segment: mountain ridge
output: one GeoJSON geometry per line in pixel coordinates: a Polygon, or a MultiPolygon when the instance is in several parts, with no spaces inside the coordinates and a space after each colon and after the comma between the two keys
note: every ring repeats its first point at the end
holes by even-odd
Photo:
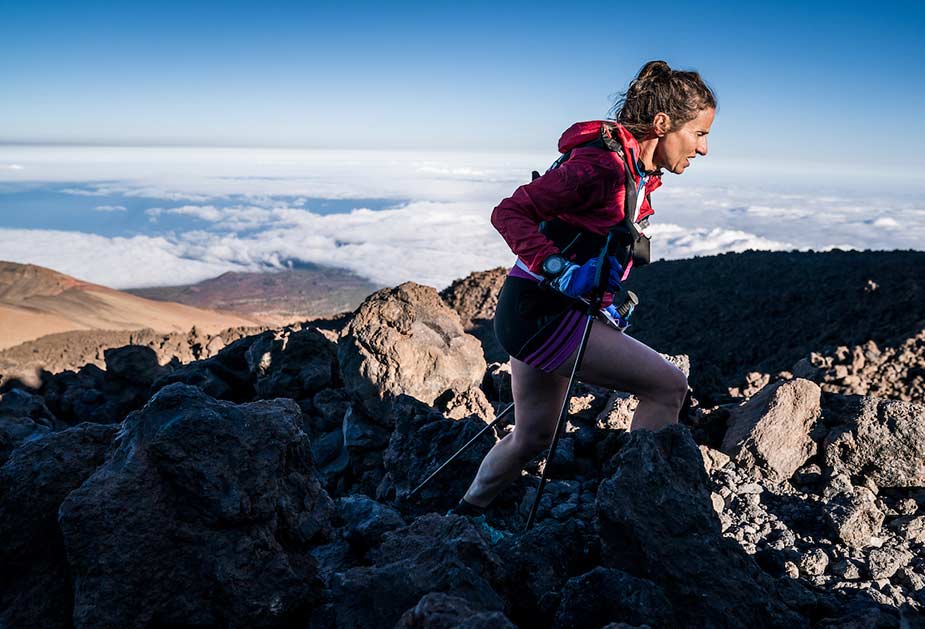
{"type": "Polygon", "coordinates": [[[148,328],[165,332],[185,331],[195,326],[204,331],[214,331],[237,326],[252,326],[263,322],[259,318],[228,314],[176,303],[155,301],[89,282],[37,265],[0,261],[0,350],[50,334],[79,330],[123,330],[148,328]]]}

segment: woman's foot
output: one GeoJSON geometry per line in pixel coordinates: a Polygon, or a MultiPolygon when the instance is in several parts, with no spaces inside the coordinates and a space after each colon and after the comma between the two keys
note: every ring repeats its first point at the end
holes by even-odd
{"type": "Polygon", "coordinates": [[[446,515],[456,515],[476,517],[484,514],[486,507],[479,507],[470,503],[463,498],[459,502],[459,503],[448,511],[446,515]]]}

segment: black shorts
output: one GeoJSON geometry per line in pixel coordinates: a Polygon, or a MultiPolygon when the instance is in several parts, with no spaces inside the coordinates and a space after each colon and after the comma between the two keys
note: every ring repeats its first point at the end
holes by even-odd
{"type": "Polygon", "coordinates": [[[499,343],[513,357],[546,372],[552,372],[568,359],[579,346],[586,322],[586,315],[580,304],[540,285],[536,280],[508,275],[501,290],[494,320],[494,330],[499,343]]]}

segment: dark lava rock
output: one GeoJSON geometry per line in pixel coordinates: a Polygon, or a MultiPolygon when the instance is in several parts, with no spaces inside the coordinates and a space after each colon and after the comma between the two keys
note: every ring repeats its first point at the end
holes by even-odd
{"type": "Polygon", "coordinates": [[[651,581],[637,578],[619,570],[599,567],[587,573],[570,579],[563,589],[561,602],[552,626],[558,629],[569,629],[575,627],[600,627],[610,622],[624,622],[631,625],[648,624],[655,627],[670,627],[672,618],[671,605],[662,590],[651,581]]]}
{"type": "MultiPolygon", "coordinates": [[[[379,499],[394,496],[399,499],[405,498],[414,488],[486,426],[482,421],[473,419],[449,420],[426,405],[404,394],[391,400],[388,415],[396,424],[382,459],[387,473],[377,493],[379,499]]],[[[428,483],[414,498],[424,508],[445,509],[456,502],[466,491],[482,460],[496,440],[494,433],[490,430],[450,464],[451,468],[446,469],[428,483]]]]}
{"type": "Polygon", "coordinates": [[[590,529],[577,519],[562,523],[550,519],[538,523],[525,533],[515,535],[494,547],[502,561],[505,598],[511,607],[509,616],[520,626],[531,627],[548,626],[559,604],[559,593],[568,579],[593,567],[596,557],[592,556],[588,548],[590,529]]]}
{"type": "Polygon", "coordinates": [[[478,609],[463,598],[436,592],[425,595],[414,608],[407,611],[399,620],[396,629],[516,629],[514,625],[500,612],[487,612],[478,609]]]}
{"type": "Polygon", "coordinates": [[[598,487],[597,504],[602,564],[654,582],[661,587],[678,615],[676,621],[682,624],[708,627],[753,625],[794,628],[808,625],[801,616],[789,610],[775,590],[773,582],[734,541],[722,536],[720,523],[712,507],[709,482],[698,447],[685,427],[673,424],[657,432],[634,431],[615,458],[615,472],[598,487]]]}
{"type": "Polygon", "coordinates": [[[290,399],[259,402],[239,406],[210,398],[194,387],[176,384],[161,389],[144,408],[127,417],[106,463],[61,505],[59,520],[74,581],[74,624],[78,627],[118,627],[152,625],[273,626],[306,619],[314,598],[315,565],[307,550],[330,531],[335,507],[315,478],[307,438],[299,429],[300,411],[290,399]]]}
{"type": "Polygon", "coordinates": [[[368,554],[372,565],[354,568],[333,575],[328,613],[333,616],[333,627],[389,627],[394,625],[406,611],[415,606],[426,593],[441,592],[466,600],[477,609],[489,611],[503,611],[504,602],[490,585],[497,581],[501,570],[499,558],[473,524],[465,517],[428,514],[417,519],[409,526],[386,533],[382,545],[368,554]]]}
{"type": "Polygon", "coordinates": [[[338,513],[343,524],[342,535],[350,544],[361,551],[378,545],[381,541],[384,534],[395,529],[405,526],[405,522],[398,511],[388,506],[377,502],[363,495],[351,495],[336,500],[338,513]]]}
{"type": "Polygon", "coordinates": [[[341,389],[324,389],[316,394],[312,400],[314,409],[318,416],[316,424],[311,427],[313,431],[321,432],[340,428],[350,404],[349,396],[341,389]]]}
{"type": "Polygon", "coordinates": [[[247,352],[254,343],[274,338],[273,332],[268,331],[260,334],[242,338],[225,347],[213,357],[178,367],[168,374],[156,380],[150,389],[155,392],[170,384],[181,383],[196,387],[212,397],[237,402],[250,401],[255,394],[254,387],[254,377],[251,373],[247,358],[247,352]]]}
{"type": "Polygon", "coordinates": [[[0,394],[0,466],[4,463],[11,453],[21,444],[41,437],[61,427],[52,413],[45,404],[43,398],[18,388],[15,388],[0,394]]]}
{"type": "Polygon", "coordinates": [[[255,390],[258,397],[267,399],[277,397],[300,399],[308,397],[331,386],[336,368],[336,345],[315,329],[309,328],[298,332],[286,329],[271,335],[263,335],[250,345],[246,353],[248,365],[255,378],[255,390]]]}
{"type": "Polygon", "coordinates": [[[71,625],[73,595],[63,541],[57,522],[59,506],[68,494],[81,485],[103,462],[105,454],[116,431],[116,426],[86,423],[22,444],[0,469],[0,563],[0,627],[67,627],[71,625]]]}
{"type": "Polygon", "coordinates": [[[825,346],[856,345],[871,340],[884,344],[898,335],[914,334],[922,329],[922,305],[925,301],[925,251],[880,251],[778,252],[750,251],[682,260],[660,261],[635,270],[625,286],[639,294],[641,302],[635,313],[631,335],[662,352],[688,354],[694,367],[690,380],[696,397],[707,406],[723,397],[728,385],[744,381],[746,372],[757,371],[772,374],[787,369],[811,352],[824,350],[825,346]],[[875,292],[870,290],[871,281],[879,287],[875,292]]]}
{"type": "Polygon", "coordinates": [[[120,423],[128,413],[141,407],[148,398],[148,386],[133,383],[116,376],[110,376],[107,372],[92,364],[86,364],[77,372],[65,372],[58,374],[43,373],[43,385],[39,392],[44,398],[48,406],[60,420],[71,425],[83,422],[106,423],[120,423]]]}
{"type": "Polygon", "coordinates": [[[161,374],[165,370],[159,365],[157,353],[148,346],[128,345],[117,348],[104,349],[104,357],[107,375],[111,378],[117,378],[146,391],[161,374]]]}

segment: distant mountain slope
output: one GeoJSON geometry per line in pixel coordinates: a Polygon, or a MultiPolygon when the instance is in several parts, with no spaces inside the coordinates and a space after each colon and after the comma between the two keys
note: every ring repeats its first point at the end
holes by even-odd
{"type": "Polygon", "coordinates": [[[162,332],[187,331],[194,326],[206,332],[215,331],[230,327],[255,325],[258,320],[206,310],[176,303],[154,301],[80,280],[43,267],[0,261],[0,348],[10,347],[48,334],[77,330],[127,330],[148,328],[162,332]]]}
{"type": "Polygon", "coordinates": [[[261,273],[228,272],[217,277],[191,285],[137,289],[130,289],[126,292],[150,299],[171,301],[197,307],[237,313],[279,323],[325,317],[353,310],[370,294],[381,287],[343,269],[305,264],[291,270],[261,273]]]}

